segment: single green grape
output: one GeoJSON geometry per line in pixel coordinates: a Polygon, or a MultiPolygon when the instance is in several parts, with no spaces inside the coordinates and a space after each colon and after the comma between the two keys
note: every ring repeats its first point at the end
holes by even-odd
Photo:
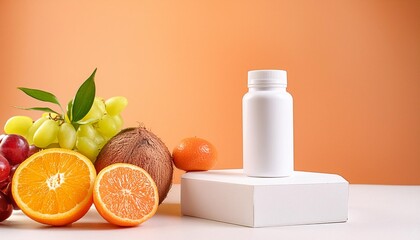
{"type": "Polygon", "coordinates": [[[59,130],[58,122],[55,121],[50,119],[46,119],[39,127],[36,131],[33,136],[33,144],[38,147],[41,148],[45,148],[49,145],[56,142],[57,141],[57,137],[59,130]]]}
{"type": "Polygon", "coordinates": [[[112,118],[114,121],[117,127],[118,131],[118,132],[122,129],[124,122],[122,116],[120,114],[116,114],[118,115],[112,116],[112,118]]]}
{"type": "Polygon", "coordinates": [[[32,126],[33,122],[32,118],[25,116],[14,116],[10,118],[9,118],[5,124],[4,128],[4,132],[7,134],[17,134],[25,137],[30,127],[32,126]]]}
{"type": "Polygon", "coordinates": [[[101,149],[106,143],[108,139],[100,134],[92,124],[88,124],[84,125],[80,125],[77,131],[77,138],[85,137],[90,139],[94,141],[98,146],[99,149],[101,149]]]}
{"type": "Polygon", "coordinates": [[[38,128],[49,118],[45,117],[40,117],[42,118],[37,119],[31,126],[28,130],[26,136],[25,136],[30,146],[31,145],[33,144],[33,140],[35,132],[39,129],[38,128]]]}
{"type": "Polygon", "coordinates": [[[99,97],[95,97],[93,105],[95,105],[96,109],[97,107],[104,115],[106,112],[106,108],[104,99],[99,97]]]}
{"type": "Polygon", "coordinates": [[[98,121],[104,116],[105,112],[105,107],[103,101],[98,99],[95,99],[93,104],[89,112],[77,123],[84,124],[94,123],[98,121]]]}
{"type": "Polygon", "coordinates": [[[107,115],[105,115],[97,124],[97,128],[98,132],[102,134],[105,137],[111,138],[112,137],[118,133],[118,128],[115,122],[111,116],[107,115]]]}
{"type": "Polygon", "coordinates": [[[115,96],[117,97],[112,97],[108,99],[105,101],[106,111],[109,115],[114,116],[120,114],[128,104],[128,100],[124,97],[120,96],[115,96]]]}
{"type": "Polygon", "coordinates": [[[92,138],[97,134],[98,134],[96,130],[92,125],[93,124],[86,124],[84,125],[80,125],[77,131],[77,137],[85,137],[92,138]]]}
{"type": "Polygon", "coordinates": [[[94,142],[97,144],[99,149],[100,149],[106,144],[109,139],[110,138],[105,137],[98,132],[96,131],[97,134],[93,137],[94,142]]]}
{"type": "Polygon", "coordinates": [[[58,136],[58,142],[60,147],[63,148],[69,149],[73,149],[76,143],[76,131],[72,124],[68,123],[64,123],[59,127],[58,136]]]}
{"type": "Polygon", "coordinates": [[[97,144],[90,138],[86,137],[78,137],[76,141],[76,147],[79,152],[87,157],[93,162],[95,161],[97,156],[99,153],[99,148],[97,144]]]}

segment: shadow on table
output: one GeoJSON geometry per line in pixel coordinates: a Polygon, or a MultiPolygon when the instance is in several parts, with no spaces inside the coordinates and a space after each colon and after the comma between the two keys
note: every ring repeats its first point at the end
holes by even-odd
{"type": "Polygon", "coordinates": [[[71,229],[82,230],[105,230],[124,229],[111,224],[105,221],[97,212],[93,206],[89,212],[84,216],[80,220],[68,225],[64,226],[51,226],[42,224],[37,222],[30,219],[20,211],[14,211],[12,217],[0,223],[0,232],[3,229],[32,229],[47,230],[54,229],[54,231],[67,231],[71,229]]]}
{"type": "MultiPolygon", "coordinates": [[[[60,229],[64,229],[69,228],[77,230],[110,230],[125,229],[112,224],[103,222],[104,223],[90,222],[76,222],[68,226],[60,227],[60,229]]],[[[55,227],[50,227],[53,228],[55,227]]]]}
{"type": "MultiPolygon", "coordinates": [[[[90,211],[79,221],[73,223],[66,226],[57,227],[41,224],[31,220],[20,211],[16,211],[13,213],[13,217],[1,223],[0,224],[0,231],[7,228],[10,229],[54,229],[60,231],[68,231],[69,229],[84,230],[105,230],[126,229],[124,228],[118,227],[105,221],[105,220],[101,218],[99,214],[93,206],[90,211]]],[[[158,207],[157,214],[167,216],[182,216],[181,211],[181,207],[179,203],[163,203],[158,207]]]]}
{"type": "Polygon", "coordinates": [[[47,230],[49,229],[53,229],[56,231],[65,231],[70,229],[83,230],[110,230],[121,229],[123,228],[104,222],[105,223],[89,222],[77,222],[64,226],[50,226],[34,222],[23,222],[23,223],[12,221],[7,221],[9,222],[4,222],[0,225],[0,229],[4,228],[5,229],[41,229],[47,230]]]}
{"type": "Polygon", "coordinates": [[[174,216],[182,216],[181,211],[181,207],[179,203],[163,203],[158,207],[157,214],[163,215],[174,216]]]}

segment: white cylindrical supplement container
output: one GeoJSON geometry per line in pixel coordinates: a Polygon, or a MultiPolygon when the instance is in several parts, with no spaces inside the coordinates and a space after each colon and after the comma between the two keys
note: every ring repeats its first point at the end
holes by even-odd
{"type": "Polygon", "coordinates": [[[255,70],[248,72],[248,85],[249,91],[244,95],[242,103],[243,105],[243,166],[245,174],[252,177],[284,177],[292,175],[294,167],[293,126],[293,100],[291,95],[286,91],[287,83],[287,72],[283,70],[255,70]]]}

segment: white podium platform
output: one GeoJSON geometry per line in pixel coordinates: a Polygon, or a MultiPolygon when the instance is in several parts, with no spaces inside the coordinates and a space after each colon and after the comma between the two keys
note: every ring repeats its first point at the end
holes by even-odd
{"type": "Polygon", "coordinates": [[[217,170],[201,172],[190,172],[183,175],[181,182],[181,212],[185,215],[251,227],[264,227],[309,224],[341,222],[348,221],[348,182],[339,175],[331,174],[295,171],[292,176],[283,178],[255,178],[245,176],[240,168],[233,170],[217,170]]]}

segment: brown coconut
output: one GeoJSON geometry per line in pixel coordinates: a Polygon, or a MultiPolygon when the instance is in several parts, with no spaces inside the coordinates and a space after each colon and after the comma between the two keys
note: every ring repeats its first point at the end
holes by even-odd
{"type": "Polygon", "coordinates": [[[95,168],[99,174],[99,171],[113,163],[128,163],[136,165],[146,170],[154,180],[157,186],[159,195],[159,204],[166,198],[167,194],[170,189],[172,184],[173,168],[173,163],[171,155],[166,145],[153,133],[143,127],[136,128],[128,128],[124,129],[110,140],[108,142],[101,150],[95,162],[95,168]]]}

